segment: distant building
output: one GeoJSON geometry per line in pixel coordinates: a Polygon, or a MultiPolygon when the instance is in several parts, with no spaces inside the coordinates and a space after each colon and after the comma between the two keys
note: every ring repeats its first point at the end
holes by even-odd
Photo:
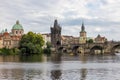
{"type": "Polygon", "coordinates": [[[57,21],[57,20],[54,21],[54,25],[55,26],[51,27],[51,41],[52,47],[56,48],[56,47],[61,45],[61,28],[57,21]]]}
{"type": "Polygon", "coordinates": [[[95,43],[103,43],[107,41],[107,38],[103,37],[101,37],[98,33],[98,35],[95,39],[95,43]]]}
{"type": "Polygon", "coordinates": [[[15,26],[14,24],[11,30],[11,32],[8,32],[6,28],[5,31],[3,29],[2,32],[0,34],[0,48],[4,48],[4,47],[8,48],[12,48],[17,47],[19,46],[19,42],[21,38],[24,33],[24,30],[21,24],[19,24],[19,20],[18,22],[17,20],[15,26]]]}
{"type": "Polygon", "coordinates": [[[82,44],[86,43],[87,37],[85,29],[84,23],[82,23],[80,34],[79,43],[82,44]]]}
{"type": "Polygon", "coordinates": [[[79,42],[79,37],[75,37],[71,36],[62,35],[61,39],[62,37],[62,45],[74,44],[78,44],[79,42]]]}
{"type": "Polygon", "coordinates": [[[87,39],[87,43],[94,43],[95,42],[93,37],[87,37],[86,41],[87,39]]]}
{"type": "Polygon", "coordinates": [[[48,47],[46,45],[47,42],[49,42],[51,43],[51,34],[49,33],[45,33],[47,34],[42,34],[43,38],[45,42],[45,43],[43,47],[44,48],[48,47]]]}

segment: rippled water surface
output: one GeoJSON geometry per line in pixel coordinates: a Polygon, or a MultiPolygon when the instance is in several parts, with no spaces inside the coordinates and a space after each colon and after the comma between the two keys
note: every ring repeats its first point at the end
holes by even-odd
{"type": "Polygon", "coordinates": [[[42,56],[33,56],[25,57],[21,58],[17,56],[0,56],[0,80],[120,80],[120,56],[65,56],[55,55],[50,57],[42,56]]]}

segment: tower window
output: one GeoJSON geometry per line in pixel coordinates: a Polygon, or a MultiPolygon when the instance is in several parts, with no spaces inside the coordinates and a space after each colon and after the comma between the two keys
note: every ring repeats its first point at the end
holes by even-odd
{"type": "Polygon", "coordinates": [[[16,34],[18,34],[18,31],[16,31],[16,34]]]}
{"type": "Polygon", "coordinates": [[[22,33],[20,30],[20,35],[22,33]]]}

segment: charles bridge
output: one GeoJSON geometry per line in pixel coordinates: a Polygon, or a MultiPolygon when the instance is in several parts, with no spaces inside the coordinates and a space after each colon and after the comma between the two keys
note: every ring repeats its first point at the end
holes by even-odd
{"type": "Polygon", "coordinates": [[[64,45],[64,44],[58,47],[58,51],[61,52],[69,52],[67,53],[71,52],[75,54],[76,54],[80,53],[84,55],[85,54],[113,54],[120,51],[120,42],[107,42],[103,43],[92,43],[78,44],[72,44],[64,45]]]}
{"type": "MultiPolygon", "coordinates": [[[[84,24],[82,23],[80,34],[80,42],[76,44],[62,44],[61,41],[61,31],[62,29],[58,23],[56,19],[54,22],[54,26],[50,28],[51,30],[51,42],[53,49],[54,47],[56,51],[60,52],[64,52],[77,54],[80,53],[84,55],[85,54],[113,54],[117,52],[117,53],[120,52],[120,42],[111,41],[107,41],[104,37],[103,39],[104,39],[103,41],[105,42],[99,42],[87,43],[86,40],[87,36],[86,36],[87,34],[86,33],[84,24]]],[[[98,41],[101,41],[101,38],[99,34],[98,39],[98,41]]]]}

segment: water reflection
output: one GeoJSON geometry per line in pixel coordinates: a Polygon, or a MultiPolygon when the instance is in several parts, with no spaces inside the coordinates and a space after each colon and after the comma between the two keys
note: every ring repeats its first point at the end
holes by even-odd
{"type": "Polygon", "coordinates": [[[9,55],[11,56],[0,56],[0,62],[20,62],[19,56],[13,56],[9,55]]]}
{"type": "Polygon", "coordinates": [[[81,79],[79,80],[86,80],[87,70],[86,68],[82,68],[81,71],[81,79]]]}
{"type": "MultiPolygon", "coordinates": [[[[86,68],[83,68],[79,71],[81,71],[81,79],[79,80],[86,80],[87,70],[86,68]]],[[[85,64],[87,60],[87,56],[82,56],[81,54],[80,58],[81,62],[85,64]]]]}
{"type": "Polygon", "coordinates": [[[0,69],[0,74],[1,72],[0,77],[2,79],[6,79],[15,80],[23,78],[24,74],[24,71],[21,69],[0,69]]]}
{"type": "Polygon", "coordinates": [[[21,56],[17,55],[13,56],[9,55],[10,56],[0,56],[0,62],[43,62],[47,61],[47,56],[43,55],[39,55],[25,56],[21,56]]]}
{"type": "Polygon", "coordinates": [[[120,56],[62,56],[59,54],[54,54],[49,57],[43,56],[37,56],[39,55],[33,56],[25,56],[21,58],[22,57],[14,56],[0,56],[0,80],[119,80],[120,78],[120,66],[120,56]]]}
{"type": "Polygon", "coordinates": [[[47,59],[45,55],[33,55],[31,56],[20,56],[20,61],[23,62],[41,62],[48,61],[45,59],[47,59]]]}
{"type": "MultiPolygon", "coordinates": [[[[60,68],[61,67],[60,62],[61,64],[61,54],[53,54],[51,57],[52,63],[57,64],[52,67],[56,68],[60,68]]],[[[54,70],[52,70],[51,73],[51,79],[54,80],[60,80],[61,78],[62,73],[60,69],[56,70],[58,69],[54,70]]]]}

